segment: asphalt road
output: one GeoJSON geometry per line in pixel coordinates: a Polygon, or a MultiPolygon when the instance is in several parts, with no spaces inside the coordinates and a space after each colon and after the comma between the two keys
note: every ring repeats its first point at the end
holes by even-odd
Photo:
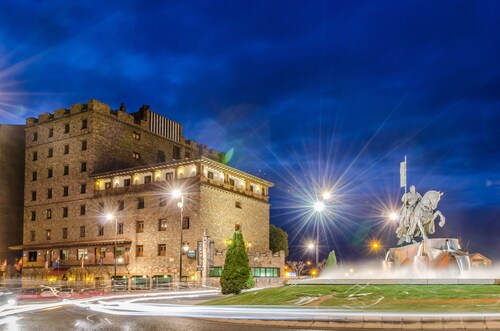
{"type": "Polygon", "coordinates": [[[10,331],[19,330],[53,331],[60,330],[135,330],[165,330],[188,331],[194,330],[207,331],[231,331],[235,330],[242,331],[273,330],[289,330],[280,328],[240,325],[221,323],[199,319],[193,319],[170,317],[145,317],[103,314],[94,312],[84,308],[69,306],[36,312],[18,314],[20,318],[4,325],[0,326],[0,330],[6,330],[10,331]]]}

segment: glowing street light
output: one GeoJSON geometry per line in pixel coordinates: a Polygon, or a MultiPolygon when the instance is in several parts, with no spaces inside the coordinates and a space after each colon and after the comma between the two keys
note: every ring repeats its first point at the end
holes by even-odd
{"type": "Polygon", "coordinates": [[[117,222],[117,218],[112,213],[108,213],[107,215],[106,213],[106,220],[109,221],[115,220],[115,231],[114,250],[114,278],[116,282],[117,268],[117,255],[116,257],[117,251],[117,235],[118,231],[117,222]]]}
{"type": "Polygon", "coordinates": [[[322,199],[325,200],[329,200],[331,197],[331,192],[329,191],[324,191],[322,194],[322,199]]]}
{"type": "Polygon", "coordinates": [[[183,217],[184,197],[182,191],[178,189],[174,189],[171,193],[172,197],[176,199],[180,199],[178,202],[178,206],[180,209],[180,240],[179,261],[179,288],[180,288],[182,281],[182,263],[183,251],[187,251],[189,248],[188,246],[184,244],[183,239],[183,217]]]}
{"type": "Polygon", "coordinates": [[[314,249],[316,245],[315,244],[311,242],[312,243],[309,243],[307,247],[308,247],[309,251],[310,250],[314,249]]]}
{"type": "Polygon", "coordinates": [[[399,215],[395,212],[391,212],[389,215],[389,220],[394,221],[398,220],[399,219],[399,215]]]}
{"type": "Polygon", "coordinates": [[[325,205],[323,201],[318,201],[316,202],[315,202],[314,206],[314,210],[317,212],[323,212],[325,208],[325,205]]]}

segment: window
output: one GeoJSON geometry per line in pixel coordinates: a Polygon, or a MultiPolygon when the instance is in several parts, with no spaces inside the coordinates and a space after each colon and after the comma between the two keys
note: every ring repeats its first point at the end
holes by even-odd
{"type": "Polygon", "coordinates": [[[83,140],[82,142],[81,140],[81,150],[83,151],[87,150],[87,140],[83,140]]]}
{"type": "Polygon", "coordinates": [[[240,201],[235,201],[235,207],[241,209],[242,209],[242,205],[240,201]]]}
{"type": "Polygon", "coordinates": [[[69,187],[67,186],[63,186],[63,196],[68,196],[69,194],[69,187]]]}
{"type": "Polygon", "coordinates": [[[28,261],[31,262],[36,262],[37,260],[37,252],[35,251],[30,251],[32,252],[28,252],[28,261]]]}
{"type": "Polygon", "coordinates": [[[85,237],[85,226],[80,226],[80,237],[85,237]]]}
{"type": "Polygon", "coordinates": [[[83,216],[86,214],[86,205],[84,204],[82,205],[80,205],[80,215],[83,216]]]}
{"type": "Polygon", "coordinates": [[[124,210],[124,200],[119,200],[118,203],[118,211],[120,211],[124,210]]]}
{"type": "Polygon", "coordinates": [[[136,200],[138,201],[137,208],[138,209],[144,209],[145,206],[144,197],[140,197],[136,200]]]}
{"type": "Polygon", "coordinates": [[[137,152],[133,152],[132,155],[133,158],[138,160],[139,158],[140,160],[140,154],[137,152]]]}
{"type": "Polygon", "coordinates": [[[241,225],[237,223],[235,225],[235,231],[241,231],[241,225]]]}
{"type": "Polygon", "coordinates": [[[87,249],[78,249],[77,252],[77,258],[78,260],[87,259],[87,249]]]}
{"type": "Polygon", "coordinates": [[[87,162],[81,162],[81,172],[86,172],[87,170],[87,162]]]}
{"type": "Polygon", "coordinates": [[[137,133],[138,132],[133,132],[133,135],[132,135],[134,139],[139,140],[141,139],[141,134],[137,133]]]}
{"type": "Polygon", "coordinates": [[[106,249],[105,247],[101,247],[100,250],[100,256],[101,258],[105,258],[106,256],[106,249]]]}
{"type": "Polygon", "coordinates": [[[209,273],[209,277],[221,277],[223,268],[221,267],[223,266],[218,266],[220,267],[216,267],[210,268],[209,273]]]}
{"type": "Polygon", "coordinates": [[[53,137],[54,129],[53,128],[49,128],[48,138],[49,136],[49,138],[53,137]]]}
{"type": "Polygon", "coordinates": [[[99,225],[98,228],[98,236],[103,236],[104,234],[104,226],[99,225]]]}
{"type": "Polygon", "coordinates": [[[144,221],[136,221],[136,233],[143,233],[144,231],[144,221]]]}
{"type": "Polygon", "coordinates": [[[33,141],[37,141],[38,139],[38,132],[34,132],[33,135],[33,141]]]}
{"type": "Polygon", "coordinates": [[[53,148],[49,148],[48,151],[48,158],[52,158],[53,156],[53,148]]]}
{"type": "Polygon", "coordinates": [[[36,195],[36,191],[32,191],[31,194],[31,199],[32,201],[36,201],[36,197],[37,199],[36,195]]]}
{"type": "Polygon", "coordinates": [[[48,170],[47,178],[52,178],[53,176],[53,170],[54,169],[50,168],[48,170]]]}
{"type": "Polygon", "coordinates": [[[51,231],[52,230],[48,229],[46,231],[46,240],[51,240],[51,231]]]}
{"type": "Polygon", "coordinates": [[[183,217],[182,225],[182,229],[189,229],[189,225],[190,221],[189,217],[183,217]]]}
{"type": "Polygon", "coordinates": [[[68,235],[68,228],[62,228],[62,239],[67,239],[68,235]]]}
{"type": "Polygon", "coordinates": [[[63,172],[63,174],[64,176],[69,175],[69,167],[68,165],[64,165],[63,172]]]}
{"type": "Polygon", "coordinates": [[[229,178],[229,184],[232,186],[236,185],[235,184],[235,182],[233,178],[229,178]]]}
{"type": "Polygon", "coordinates": [[[35,241],[36,239],[36,232],[34,231],[30,231],[30,241],[35,241]]]}
{"type": "Polygon", "coordinates": [[[70,132],[70,124],[68,123],[67,122],[64,126],[64,133],[66,134],[70,132]]]}
{"type": "Polygon", "coordinates": [[[82,129],[87,129],[88,125],[88,121],[87,119],[83,119],[82,122],[81,130],[82,129]]]}
{"type": "Polygon", "coordinates": [[[279,277],[280,273],[280,269],[278,268],[252,268],[252,273],[253,277],[279,277]]]}
{"type": "Polygon", "coordinates": [[[69,214],[69,210],[68,207],[63,207],[63,218],[67,218],[69,214]]]}
{"type": "Polygon", "coordinates": [[[253,192],[254,192],[254,186],[252,185],[250,185],[250,191],[253,192]]]}
{"type": "Polygon", "coordinates": [[[61,250],[60,253],[61,260],[65,261],[69,260],[70,250],[61,250]]]}
{"type": "Polygon", "coordinates": [[[171,181],[173,178],[173,174],[171,171],[170,173],[166,173],[166,181],[171,181]]]}
{"type": "Polygon", "coordinates": [[[53,190],[54,189],[50,188],[48,189],[47,190],[47,199],[51,199],[53,196],[53,190]]]}
{"type": "Polygon", "coordinates": [[[124,179],[124,187],[127,187],[131,185],[131,179],[124,179]]]}
{"type": "Polygon", "coordinates": [[[143,257],[143,245],[136,245],[136,257],[143,257]]]}
{"type": "Polygon", "coordinates": [[[208,171],[207,174],[208,179],[214,179],[214,173],[210,171],[208,171]]]}
{"type": "Polygon", "coordinates": [[[105,189],[111,189],[112,187],[112,183],[110,182],[105,182],[105,189]]]}
{"type": "Polygon", "coordinates": [[[181,153],[181,148],[177,146],[173,146],[173,159],[178,160],[182,157],[180,157],[181,153]]]}
{"type": "Polygon", "coordinates": [[[81,194],[85,194],[86,192],[86,184],[81,184],[81,188],[80,192],[81,194]]]}
{"type": "Polygon", "coordinates": [[[36,211],[31,211],[31,221],[36,221],[36,211]]]}
{"type": "Polygon", "coordinates": [[[34,151],[32,154],[32,161],[37,161],[37,155],[38,157],[37,151],[34,151]]]}
{"type": "Polygon", "coordinates": [[[158,256],[166,256],[166,244],[158,244],[158,256]]]}
{"type": "Polygon", "coordinates": [[[52,219],[52,211],[51,209],[47,209],[46,212],[46,218],[48,219],[52,219]]]}
{"type": "Polygon", "coordinates": [[[118,223],[117,226],[117,234],[123,234],[124,232],[124,224],[122,223],[118,223]]]}
{"type": "Polygon", "coordinates": [[[188,151],[186,151],[185,154],[185,158],[188,159],[191,157],[191,153],[188,151]]]}
{"type": "Polygon", "coordinates": [[[163,197],[159,197],[159,206],[162,207],[167,205],[167,198],[163,197]]]}
{"type": "Polygon", "coordinates": [[[69,145],[65,145],[64,148],[64,154],[69,154],[69,145]]]}
{"type": "Polygon", "coordinates": [[[262,196],[266,196],[266,192],[264,188],[262,188],[261,194],[262,196]]]}
{"type": "Polygon", "coordinates": [[[158,224],[158,231],[166,231],[167,229],[167,220],[165,219],[159,219],[158,224]]]}
{"type": "Polygon", "coordinates": [[[144,184],[146,184],[151,183],[152,177],[150,174],[149,176],[145,176],[144,179],[144,184]]]}
{"type": "Polygon", "coordinates": [[[37,179],[37,172],[35,171],[36,172],[32,172],[32,181],[36,181],[37,179]]]}

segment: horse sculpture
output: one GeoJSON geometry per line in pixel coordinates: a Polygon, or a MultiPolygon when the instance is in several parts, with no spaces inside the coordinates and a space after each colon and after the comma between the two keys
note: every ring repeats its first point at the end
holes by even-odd
{"type": "Polygon", "coordinates": [[[402,209],[400,217],[400,224],[396,232],[399,239],[398,246],[404,242],[411,242],[415,243],[415,237],[421,237],[424,239],[428,239],[428,234],[433,234],[435,231],[435,220],[439,215],[440,219],[439,226],[443,227],[445,223],[445,218],[443,214],[436,209],[440,199],[443,193],[438,191],[431,190],[425,193],[424,195],[416,204],[410,215],[406,215],[405,213],[410,213],[409,209],[402,209]]]}

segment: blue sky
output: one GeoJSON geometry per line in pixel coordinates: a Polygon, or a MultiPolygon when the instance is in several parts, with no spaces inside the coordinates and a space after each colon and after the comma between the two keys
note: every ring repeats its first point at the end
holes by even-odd
{"type": "Polygon", "coordinates": [[[324,188],[334,189],[334,198],[329,204],[330,215],[322,223],[322,252],[335,248],[343,259],[367,257],[365,242],[378,237],[388,246],[395,244],[394,229],[386,224],[380,212],[399,200],[399,162],[408,155],[409,180],[422,193],[429,189],[445,191],[439,208],[447,217],[447,224],[436,235],[460,236],[471,251],[480,251],[489,256],[499,257],[500,178],[499,174],[500,110],[500,22],[497,18],[500,5],[494,1],[362,1],[354,3],[335,1],[186,1],[171,3],[158,1],[82,2],[54,1],[2,1],[0,13],[0,117],[2,123],[23,123],[25,117],[96,98],[116,108],[124,101],[129,111],[135,111],[142,104],[150,104],[153,110],[182,123],[185,136],[221,150],[233,150],[232,165],[275,182],[276,186],[271,192],[272,222],[285,228],[290,233],[293,258],[302,258],[304,244],[312,234],[313,224],[307,221],[307,204],[324,188]]]}

